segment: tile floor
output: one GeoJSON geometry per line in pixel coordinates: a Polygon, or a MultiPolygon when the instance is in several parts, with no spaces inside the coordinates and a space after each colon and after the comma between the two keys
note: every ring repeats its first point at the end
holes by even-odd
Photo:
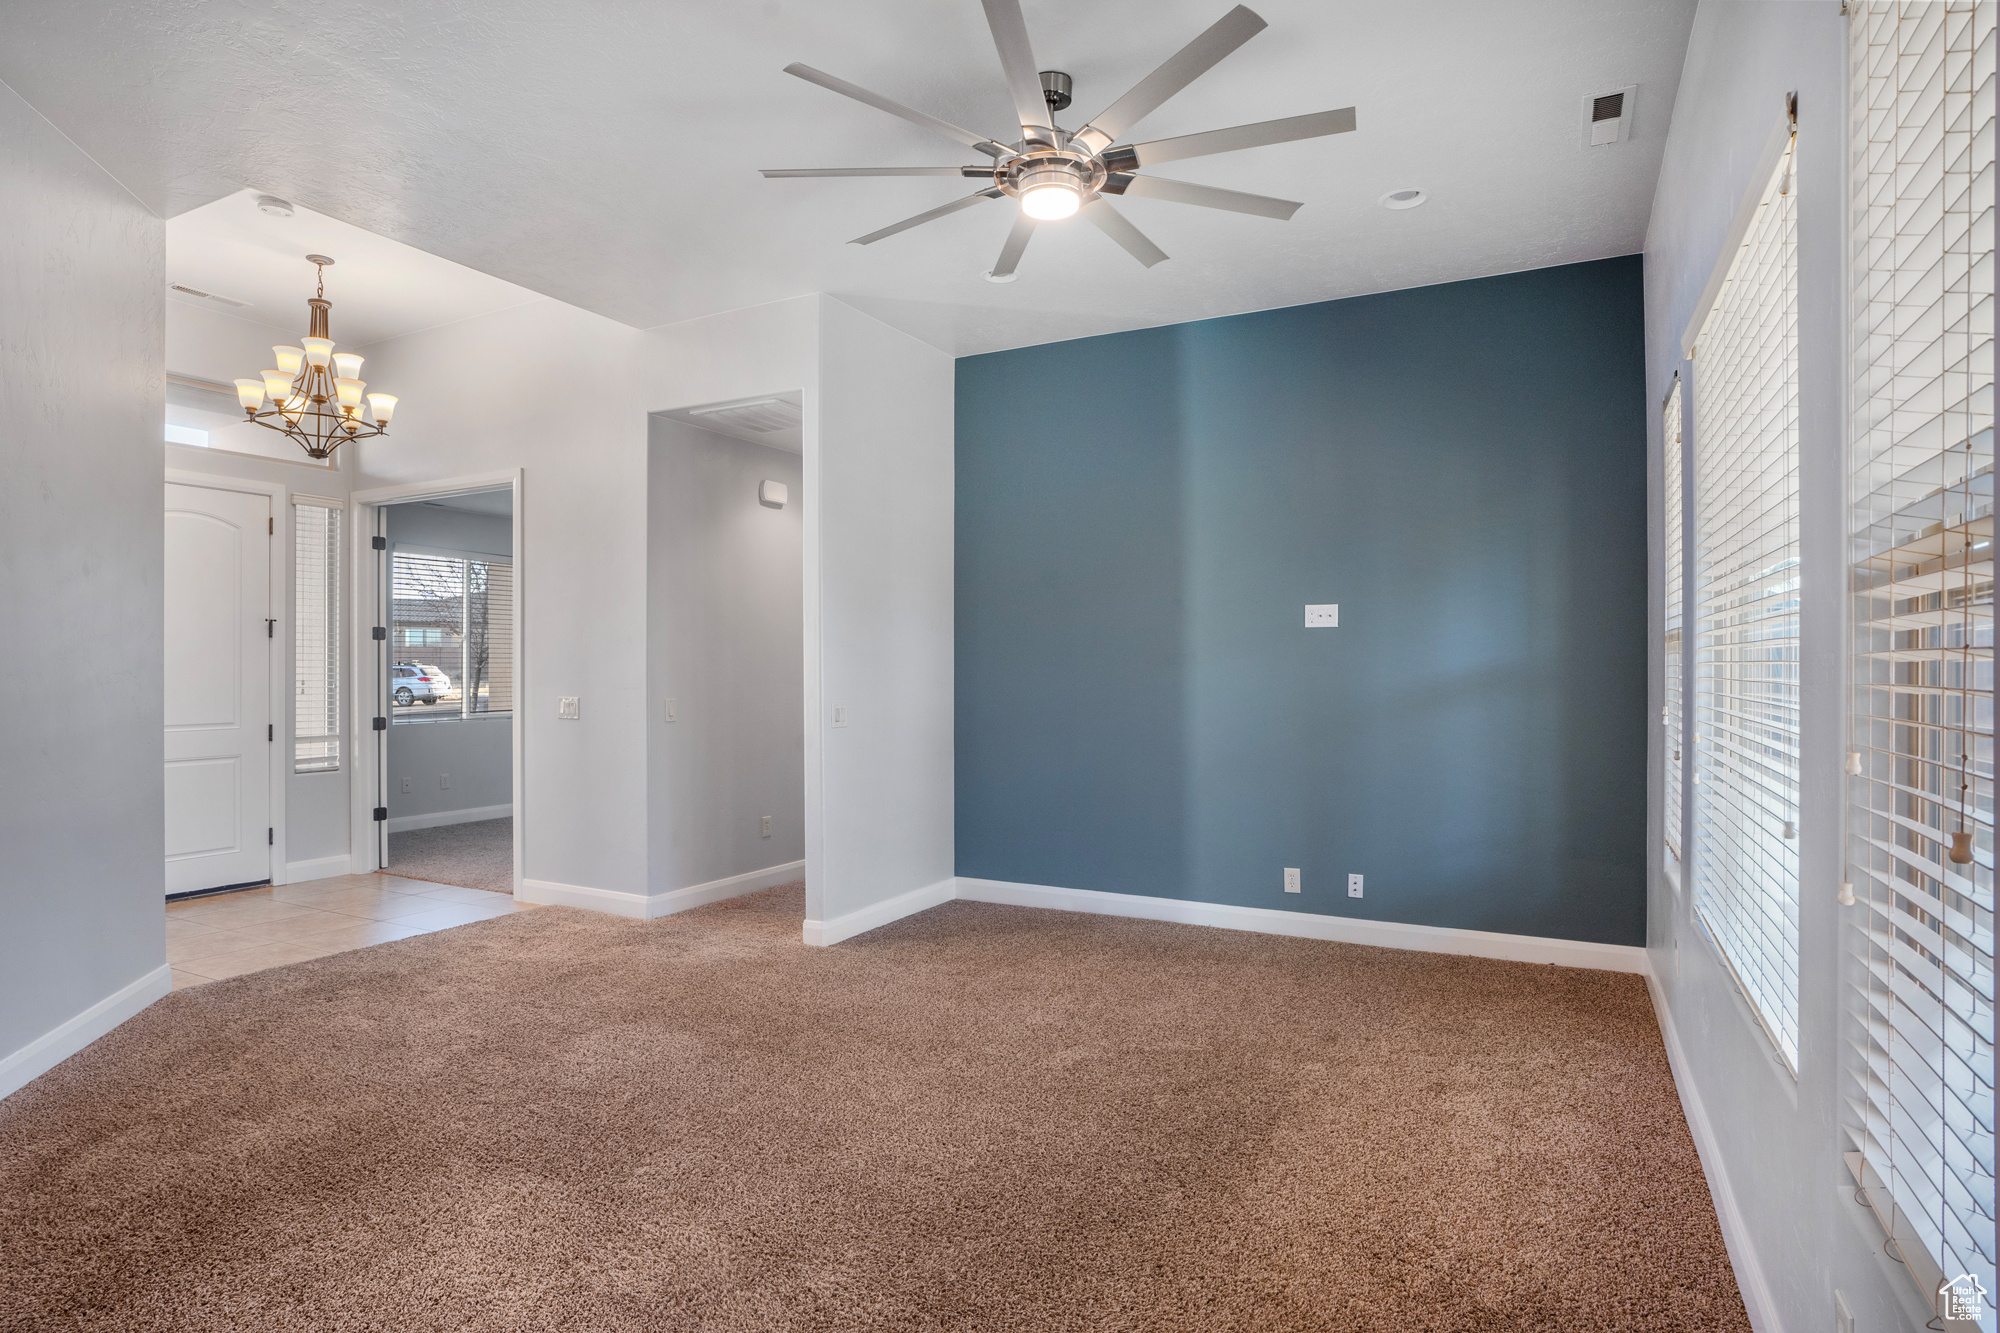
{"type": "Polygon", "coordinates": [[[166,904],[166,953],[178,989],[529,909],[506,895],[377,873],[345,876],[277,887],[267,886],[166,904]]]}

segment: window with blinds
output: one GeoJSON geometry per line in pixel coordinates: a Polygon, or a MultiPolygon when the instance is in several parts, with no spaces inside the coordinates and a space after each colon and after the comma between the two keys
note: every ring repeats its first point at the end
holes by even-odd
{"type": "Polygon", "coordinates": [[[392,560],[391,709],[393,722],[439,721],[512,711],[514,703],[513,626],[513,572],[511,563],[477,556],[462,557],[397,550],[392,560]]]}
{"type": "Polygon", "coordinates": [[[1665,756],[1663,830],[1667,852],[1679,861],[1682,826],[1683,724],[1683,480],[1681,380],[1676,374],[1663,411],[1663,529],[1665,546],[1663,616],[1665,677],[1663,715],[1665,756]]]}
{"type": "Polygon", "coordinates": [[[1847,1084],[1849,1164],[1901,1255],[1942,1314],[1938,1285],[1968,1274],[1990,1295],[1977,1314],[1979,1328],[1995,1330],[1994,1047],[1992,597],[1995,5],[1954,0],[1949,3],[1856,5],[1851,21],[1850,497],[1854,647],[1847,853],[1853,898],[1843,929],[1855,966],[1847,1084]]]}
{"type": "Polygon", "coordinates": [[[1695,552],[1695,678],[1692,896],[1695,910],[1790,1067],[1796,1069],[1798,1029],[1798,650],[1799,614],[1796,299],[1796,220],[1792,142],[1786,143],[1697,338],[1693,359],[1695,552]]]}
{"type": "Polygon", "coordinates": [[[293,505],[294,557],[294,772],[303,773],[338,771],[340,764],[340,636],[339,541],[341,509],[303,500],[293,505]]]}

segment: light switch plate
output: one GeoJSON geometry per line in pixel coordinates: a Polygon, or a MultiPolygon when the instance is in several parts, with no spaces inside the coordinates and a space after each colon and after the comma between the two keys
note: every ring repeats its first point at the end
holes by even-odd
{"type": "Polygon", "coordinates": [[[580,696],[560,696],[558,703],[558,718],[565,720],[580,720],[580,696]]]}
{"type": "Polygon", "coordinates": [[[667,698],[664,702],[664,721],[668,723],[678,722],[677,708],[677,698],[667,698]]]}
{"type": "Polygon", "coordinates": [[[847,713],[847,706],[837,704],[832,707],[832,716],[831,727],[844,727],[848,726],[847,713]]]}
{"type": "Polygon", "coordinates": [[[1339,609],[1338,604],[1319,604],[1305,606],[1305,627],[1338,627],[1339,621],[1338,615],[1339,609]]]}
{"type": "Polygon", "coordinates": [[[761,818],[761,837],[768,838],[772,836],[772,832],[773,816],[764,814],[761,818]]]}
{"type": "Polygon", "coordinates": [[[440,774],[440,783],[442,791],[451,789],[451,779],[449,774],[440,774]]]}
{"type": "Polygon", "coordinates": [[[1301,893],[1301,871],[1297,868],[1283,868],[1283,888],[1285,893],[1301,893]]]}

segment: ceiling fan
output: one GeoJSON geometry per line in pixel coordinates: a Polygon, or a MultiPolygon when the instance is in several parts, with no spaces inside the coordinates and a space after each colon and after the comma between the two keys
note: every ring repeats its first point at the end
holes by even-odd
{"type": "Polygon", "coordinates": [[[1037,70],[1019,0],[982,0],[1019,121],[1020,140],[1010,143],[987,138],[800,63],[787,66],[785,72],[952,138],[992,158],[990,163],[959,167],[902,167],[763,170],[766,178],[957,176],[982,181],[979,191],[852,240],[864,246],[994,198],[1015,197],[1021,208],[994,268],[985,275],[992,281],[1011,281],[1036,224],[1080,214],[1148,268],[1169,257],[1108,202],[1106,196],[1138,196],[1288,220],[1301,203],[1140,174],[1137,169],[1170,161],[1351,131],[1356,124],[1353,107],[1123,146],[1113,146],[1141,120],[1268,25],[1248,7],[1237,6],[1084,126],[1071,132],[1056,126],[1053,115],[1071,105],[1071,78],[1066,72],[1037,70]]]}

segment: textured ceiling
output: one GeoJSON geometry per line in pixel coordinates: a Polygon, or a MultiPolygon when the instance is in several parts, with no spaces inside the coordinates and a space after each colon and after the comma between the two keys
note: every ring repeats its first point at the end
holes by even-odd
{"type": "MultiPolygon", "coordinates": [[[[519,3],[150,0],[101,6],[0,2],[0,76],[159,213],[170,218],[248,186],[640,328],[823,290],[959,354],[1629,253],[1640,249],[1695,0],[1455,0],[1423,5],[1361,0],[1254,0],[1271,27],[1145,121],[1141,140],[1355,104],[1357,133],[1166,165],[1158,174],[1305,201],[1289,224],[1138,198],[1118,205],[1173,258],[1147,271],[1081,220],[1041,228],[1011,286],[983,282],[1009,227],[1008,204],[993,202],[863,249],[847,239],[968,192],[951,179],[764,181],[758,166],[953,165],[977,156],[949,141],[781,73],[801,60],[982,132],[1004,136],[1010,106],[977,0],[519,3]],[[1632,140],[1602,149],[1582,147],[1581,98],[1638,83],[1632,140]],[[1430,191],[1429,204],[1396,213],[1375,206],[1381,193],[1409,185],[1430,191]]],[[[1024,0],[1039,65],[1075,76],[1071,125],[1100,109],[1229,8],[1230,0],[1024,0]]]]}

